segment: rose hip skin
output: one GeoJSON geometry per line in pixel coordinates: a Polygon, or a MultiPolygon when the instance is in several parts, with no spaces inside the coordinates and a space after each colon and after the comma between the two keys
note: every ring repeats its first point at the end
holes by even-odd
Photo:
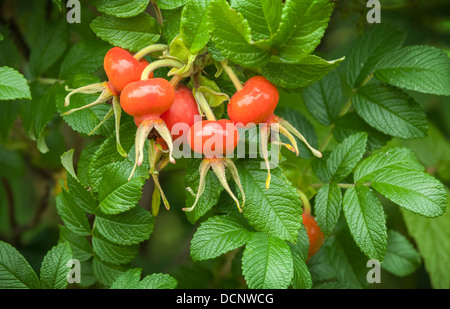
{"type": "Polygon", "coordinates": [[[227,108],[229,118],[236,124],[241,123],[244,125],[251,123],[257,124],[266,122],[273,114],[278,103],[279,99],[279,93],[276,87],[265,78],[262,76],[254,76],[248,80],[244,85],[244,88],[233,95],[227,108]]]}
{"type": "Polygon", "coordinates": [[[307,232],[310,244],[309,249],[308,255],[308,259],[309,259],[318,252],[322,245],[324,240],[324,235],[320,229],[314,216],[311,215],[307,213],[303,213],[302,216],[303,220],[303,224],[304,224],[307,232]]]}
{"type": "MultiPolygon", "coordinates": [[[[130,52],[126,50],[119,47],[114,47],[106,53],[104,60],[104,69],[108,77],[109,81],[112,85],[118,92],[122,92],[126,85],[130,83],[135,82],[140,80],[142,72],[149,63],[144,59],[139,60],[141,61],[136,60],[130,52]]],[[[153,75],[149,76],[153,78],[153,75]]]]}
{"type": "Polygon", "coordinates": [[[239,132],[232,121],[225,119],[220,119],[222,120],[214,121],[206,120],[193,124],[189,130],[188,135],[188,143],[192,150],[195,152],[203,154],[207,158],[220,158],[232,153],[237,146],[239,139],[239,132]]]}
{"type": "Polygon", "coordinates": [[[155,79],[142,80],[128,84],[123,90],[120,97],[120,102],[123,110],[130,115],[134,117],[139,117],[140,121],[160,119],[161,114],[169,110],[174,101],[175,93],[173,86],[166,80],[162,78],[153,78],[155,79]]]}
{"type": "Polygon", "coordinates": [[[200,118],[200,116],[196,102],[191,89],[183,85],[179,85],[175,91],[175,95],[173,103],[169,110],[168,110],[161,115],[161,119],[163,120],[170,131],[171,131],[173,139],[179,138],[180,134],[174,134],[172,130],[176,124],[182,124],[184,125],[181,129],[185,127],[190,128],[194,124],[196,116],[200,118]]]}

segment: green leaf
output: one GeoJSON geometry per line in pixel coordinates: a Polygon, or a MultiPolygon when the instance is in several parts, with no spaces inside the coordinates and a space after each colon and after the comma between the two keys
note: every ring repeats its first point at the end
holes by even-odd
{"type": "Polygon", "coordinates": [[[0,67],[0,100],[10,100],[24,98],[31,99],[31,95],[29,87],[26,80],[22,74],[15,70],[11,68],[7,67],[0,67]]]}
{"type": "Polygon", "coordinates": [[[302,1],[292,0],[286,0],[283,10],[280,25],[272,40],[272,45],[279,51],[276,56],[277,60],[286,63],[301,63],[305,57],[312,53],[320,43],[328,24],[333,8],[332,2],[325,0],[306,0],[302,1]]]}
{"type": "Polygon", "coordinates": [[[122,245],[130,245],[137,244],[148,239],[153,231],[154,223],[154,217],[147,211],[140,207],[134,207],[134,208],[126,212],[116,215],[97,214],[95,221],[95,225],[99,233],[111,242],[122,245]]]}
{"type": "Polygon", "coordinates": [[[0,241],[0,288],[5,289],[40,289],[40,283],[36,274],[30,265],[20,253],[16,249],[6,242],[0,241]]]}
{"type": "Polygon", "coordinates": [[[191,242],[191,256],[193,260],[202,260],[211,259],[238,248],[244,245],[251,238],[252,233],[246,229],[241,218],[234,216],[226,215],[224,216],[215,216],[210,218],[202,223],[196,232],[191,242]]]}
{"type": "Polygon", "coordinates": [[[106,214],[118,214],[130,210],[137,205],[142,196],[142,189],[145,182],[145,178],[134,175],[132,179],[128,181],[132,168],[131,164],[125,161],[126,162],[117,162],[108,165],[108,168],[103,175],[101,183],[100,181],[98,192],[99,190],[98,198],[100,202],[99,206],[101,211],[106,214]]]}
{"type": "Polygon", "coordinates": [[[92,247],[86,237],[80,236],[76,234],[71,231],[65,226],[59,225],[59,243],[63,243],[67,242],[70,246],[73,254],[73,258],[74,258],[82,262],[89,260],[93,255],[92,247]]]}
{"type": "Polygon", "coordinates": [[[97,40],[84,40],[75,44],[69,51],[61,64],[60,69],[60,78],[68,78],[78,73],[90,74],[94,72],[103,65],[103,60],[106,53],[110,47],[106,44],[101,41],[97,40]]]}
{"type": "Polygon", "coordinates": [[[333,131],[333,136],[339,144],[349,136],[359,132],[366,132],[368,135],[367,146],[367,150],[370,151],[381,148],[383,146],[392,139],[392,136],[387,135],[379,131],[371,126],[360,117],[356,112],[352,111],[353,112],[348,112],[344,115],[336,119],[335,123],[335,127],[333,131]]]}
{"type": "Polygon", "coordinates": [[[122,18],[106,15],[100,16],[93,20],[90,26],[97,36],[113,45],[129,50],[132,52],[136,52],[147,46],[154,44],[160,39],[161,29],[157,21],[145,12],[136,16],[128,18],[122,18]]]}
{"type": "Polygon", "coordinates": [[[356,88],[358,87],[370,76],[380,63],[380,62],[386,55],[394,50],[398,50],[405,40],[406,34],[396,30],[393,26],[383,23],[373,27],[364,33],[355,43],[348,57],[347,70],[347,80],[351,87],[356,88]]]}
{"type": "Polygon", "coordinates": [[[30,66],[30,71],[33,76],[37,77],[44,73],[64,54],[68,40],[67,23],[65,20],[61,20],[58,24],[51,23],[47,23],[38,29],[38,33],[36,34],[35,41],[31,50],[29,62],[30,66]]]}
{"type": "Polygon", "coordinates": [[[376,259],[382,262],[386,251],[387,243],[387,234],[386,221],[383,208],[376,194],[367,186],[358,184],[346,191],[343,198],[343,211],[351,233],[356,243],[367,256],[371,259],[376,259]]]}
{"type": "Polygon", "coordinates": [[[328,172],[332,181],[339,181],[343,179],[349,175],[360,160],[366,151],[367,135],[366,133],[357,133],[348,137],[341,143],[336,147],[330,155],[327,161],[327,166],[328,172]]]}
{"type": "Polygon", "coordinates": [[[278,28],[281,19],[282,3],[280,0],[271,1],[251,0],[231,0],[231,7],[241,13],[246,20],[247,20],[252,31],[252,36],[255,41],[264,40],[273,37],[278,28]]]}
{"type": "Polygon", "coordinates": [[[407,276],[415,271],[421,264],[421,259],[420,255],[414,247],[408,240],[407,238],[398,232],[393,230],[388,230],[388,242],[386,254],[381,267],[397,276],[402,277],[407,276]]]}
{"type": "Polygon", "coordinates": [[[372,187],[387,198],[398,205],[413,212],[430,218],[440,216],[444,214],[446,208],[447,198],[444,186],[437,180],[428,174],[420,171],[412,170],[407,170],[395,168],[387,168],[378,173],[372,181],[372,187]]]}
{"type": "Polygon", "coordinates": [[[182,9],[180,31],[182,39],[185,45],[190,51],[193,55],[197,53],[204,48],[210,39],[209,31],[207,21],[207,14],[210,0],[197,0],[193,1],[189,1],[186,6],[182,9]]]}
{"type": "Polygon", "coordinates": [[[0,139],[4,141],[8,140],[11,129],[16,120],[19,113],[19,111],[20,105],[15,101],[5,101],[0,104],[0,139]]]}
{"type": "Polygon", "coordinates": [[[443,51],[437,48],[429,46],[408,46],[391,52],[383,58],[375,72],[375,77],[381,81],[385,82],[397,87],[429,94],[442,95],[450,96],[450,87],[447,86],[450,84],[450,62],[447,54],[443,51]]]}
{"type": "Polygon", "coordinates": [[[115,1],[107,0],[93,0],[92,3],[100,12],[117,17],[121,18],[132,17],[137,15],[141,13],[146,9],[148,5],[150,0],[113,0],[115,1]]]}
{"type": "Polygon", "coordinates": [[[154,274],[148,275],[141,281],[140,286],[141,289],[175,289],[178,283],[177,280],[166,274],[156,273],[154,274]]]}
{"type": "Polygon", "coordinates": [[[386,134],[406,139],[424,137],[428,128],[426,117],[419,104],[410,96],[406,93],[396,88],[386,85],[376,84],[372,84],[359,88],[353,100],[353,105],[356,111],[369,125],[386,134]]]}
{"type": "Polygon", "coordinates": [[[90,226],[86,216],[79,206],[77,204],[69,192],[62,188],[62,192],[56,197],[56,205],[57,211],[65,225],[74,233],[80,236],[86,236],[90,235],[90,226]]]}
{"type": "Polygon", "coordinates": [[[226,58],[236,63],[245,67],[257,67],[263,65],[270,59],[271,55],[268,51],[263,50],[252,44],[253,42],[251,34],[251,30],[248,23],[241,14],[230,8],[226,0],[212,0],[208,13],[208,26],[212,40],[215,45],[226,58]]]}
{"type": "Polygon", "coordinates": [[[91,191],[89,191],[86,187],[73,177],[70,174],[66,176],[67,186],[72,197],[74,201],[83,211],[87,213],[94,214],[96,209],[98,205],[91,191]]]}
{"type": "Polygon", "coordinates": [[[40,274],[40,278],[41,284],[43,289],[66,289],[68,284],[67,275],[70,269],[67,265],[68,261],[72,259],[73,257],[70,245],[67,243],[61,243],[52,248],[46,255],[43,260],[41,267],[40,274]]]}
{"type": "Polygon", "coordinates": [[[120,265],[130,263],[135,257],[138,253],[139,245],[135,245],[127,246],[118,245],[109,241],[97,233],[94,232],[94,236],[92,238],[92,243],[93,249],[97,257],[101,260],[107,263],[115,265],[120,265]]]}
{"type": "MultiPolygon", "coordinates": [[[[206,174],[205,183],[205,189],[203,193],[200,197],[193,211],[186,213],[188,220],[192,223],[196,222],[201,217],[207,213],[210,209],[218,203],[220,194],[224,189],[217,178],[215,174],[210,171],[206,174]]],[[[186,170],[185,179],[185,183],[186,187],[190,187],[194,192],[197,192],[200,178],[199,167],[201,161],[199,158],[194,160],[190,161],[186,170]]],[[[196,197],[186,191],[186,207],[190,207],[194,204],[196,197]]]]}
{"type": "Polygon", "coordinates": [[[292,89],[309,86],[321,79],[340,64],[345,59],[343,58],[331,61],[328,61],[314,55],[309,55],[296,65],[271,62],[261,67],[262,74],[271,82],[280,87],[288,89],[292,89]]]}
{"type": "Polygon", "coordinates": [[[426,270],[430,276],[432,287],[438,289],[446,289],[450,288],[450,244],[448,240],[450,237],[450,213],[448,212],[441,217],[434,219],[425,218],[419,215],[414,214],[408,211],[402,211],[405,222],[409,233],[413,238],[423,259],[426,270]]]}
{"type": "Polygon", "coordinates": [[[302,91],[303,99],[308,110],[314,117],[317,121],[326,126],[328,126],[333,123],[335,119],[337,119],[342,108],[345,103],[345,98],[342,89],[340,78],[336,71],[332,71],[320,81],[311,85],[302,91]]]}
{"type": "Polygon", "coordinates": [[[185,5],[185,4],[189,2],[189,0],[156,0],[157,4],[160,9],[167,10],[172,10],[180,7],[185,5]]]}
{"type": "Polygon", "coordinates": [[[156,274],[148,275],[141,280],[141,275],[142,269],[130,269],[122,275],[111,285],[111,289],[172,289],[176,287],[177,281],[173,278],[168,275],[164,274],[156,274]]]}
{"type": "Polygon", "coordinates": [[[332,183],[330,184],[326,184],[319,189],[315,198],[315,205],[314,209],[316,218],[319,226],[321,230],[325,235],[329,235],[334,229],[339,218],[342,205],[342,195],[341,190],[336,184],[332,183]]]}
{"type": "Polygon", "coordinates": [[[244,250],[242,260],[242,272],[245,278],[247,284],[250,289],[280,289],[288,287],[293,277],[293,259],[289,247],[286,242],[276,237],[270,237],[263,233],[255,233],[252,238],[247,244],[244,250]]]}
{"type": "Polygon", "coordinates": [[[106,286],[110,286],[122,275],[127,271],[127,266],[118,266],[109,264],[102,261],[94,257],[92,264],[92,269],[93,273],[100,283],[106,286]]]}
{"type": "Polygon", "coordinates": [[[288,243],[289,247],[290,247],[293,259],[293,270],[294,272],[292,282],[292,287],[295,289],[310,289],[313,283],[312,282],[311,274],[306,264],[308,257],[309,245],[309,241],[308,236],[306,230],[303,226],[299,231],[299,233],[296,244],[288,243]]]}
{"type": "Polygon", "coordinates": [[[78,180],[76,173],[74,169],[73,159],[74,149],[70,149],[61,155],[61,162],[62,164],[66,170],[71,176],[77,180],[78,180]]]}
{"type": "Polygon", "coordinates": [[[249,224],[257,230],[266,233],[270,236],[275,236],[288,241],[295,242],[298,235],[298,231],[301,227],[301,201],[296,190],[283,173],[280,167],[271,170],[271,182],[269,191],[266,188],[267,171],[263,161],[247,160],[241,160],[236,163],[244,192],[246,200],[243,210],[244,217],[248,220],[249,224]]]}
{"type": "Polygon", "coordinates": [[[424,171],[424,167],[419,163],[415,155],[409,148],[398,147],[391,149],[373,155],[363,160],[356,168],[354,174],[354,182],[363,183],[371,181],[379,172],[388,167],[397,167],[403,169],[409,169],[421,171],[424,171]]]}

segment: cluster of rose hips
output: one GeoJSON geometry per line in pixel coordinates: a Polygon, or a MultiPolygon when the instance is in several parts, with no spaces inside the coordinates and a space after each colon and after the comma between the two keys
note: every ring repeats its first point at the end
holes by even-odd
{"type": "Polygon", "coordinates": [[[192,90],[179,82],[183,78],[174,78],[170,81],[163,78],[154,78],[152,70],[157,67],[148,63],[143,57],[152,52],[161,51],[167,46],[155,45],[146,48],[134,55],[128,51],[119,47],[114,47],[107,52],[104,59],[104,69],[109,81],[77,88],[66,96],[66,107],[70,102],[70,97],[76,93],[101,93],[97,100],[80,108],[69,110],[67,114],[102,103],[112,102],[112,107],[108,117],[114,113],[116,117],[116,128],[118,151],[126,157],[126,153],[120,145],[119,129],[121,109],[132,116],[137,126],[135,142],[135,163],[130,180],[136,168],[143,163],[145,142],[150,139],[149,159],[150,163],[150,172],[167,209],[169,205],[156,176],[169,162],[175,163],[173,156],[173,141],[178,138],[185,138],[192,151],[203,155],[203,160],[199,167],[200,179],[195,201],[192,207],[182,209],[192,212],[205,188],[205,177],[211,168],[225,189],[235,201],[240,212],[245,202],[245,197],[237,170],[232,160],[226,156],[235,151],[239,140],[238,128],[266,124],[260,127],[260,140],[263,157],[267,164],[268,175],[265,188],[269,189],[270,181],[270,168],[265,150],[268,142],[269,132],[275,130],[288,138],[290,145],[276,140],[270,141],[285,146],[298,155],[298,149],[294,135],[304,142],[316,156],[321,157],[321,153],[311,147],[302,135],[290,123],[273,114],[280,98],[276,87],[262,76],[254,76],[242,86],[232,70],[223,62],[225,70],[236,87],[237,91],[230,99],[227,107],[228,119],[203,119],[201,115],[208,115],[193,94],[192,90]],[[235,196],[226,181],[226,169],[230,172],[242,195],[242,205],[235,196]],[[183,123],[191,129],[182,136],[172,130],[175,124],[183,123]],[[211,137],[222,142],[205,147],[211,137]]]}

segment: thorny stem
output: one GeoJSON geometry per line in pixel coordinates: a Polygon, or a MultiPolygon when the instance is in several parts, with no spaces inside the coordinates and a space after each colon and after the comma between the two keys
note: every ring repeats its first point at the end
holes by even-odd
{"type": "Polygon", "coordinates": [[[234,85],[237,91],[239,91],[243,89],[243,86],[240,81],[236,74],[231,67],[229,67],[226,60],[221,62],[223,68],[227,74],[234,85]]]}

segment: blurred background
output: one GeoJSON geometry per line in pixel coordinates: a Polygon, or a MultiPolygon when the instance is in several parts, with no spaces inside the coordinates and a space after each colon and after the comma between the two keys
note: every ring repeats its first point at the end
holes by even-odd
{"type": "MultiPolygon", "coordinates": [[[[61,222],[55,208],[55,197],[60,191],[60,182],[65,176],[65,171],[60,162],[61,154],[70,149],[75,148],[75,162],[81,150],[95,140],[74,132],[56,113],[45,129],[45,143],[49,151],[45,153],[40,152],[38,146],[41,141],[30,136],[29,123],[33,116],[27,111],[33,100],[0,102],[0,239],[13,245],[22,253],[37,272],[44,256],[58,241],[58,226],[61,222]]],[[[170,274],[178,280],[180,288],[222,288],[243,286],[239,259],[226,255],[210,261],[193,264],[189,255],[190,242],[195,229],[180,209],[184,206],[185,194],[183,162],[177,162],[176,167],[165,169],[159,178],[172,207],[170,211],[160,210],[151,239],[142,244],[139,255],[134,262],[134,266],[143,268],[145,273],[161,272],[170,274]]],[[[38,47],[35,38],[46,24],[60,21],[65,15],[49,0],[0,0],[0,32],[6,36],[0,43],[0,66],[6,65],[17,69],[26,76],[30,76],[29,60],[32,49],[38,47]]],[[[450,55],[450,0],[381,0],[381,23],[391,23],[408,33],[405,45],[431,45],[443,49],[450,55]]],[[[450,187],[450,98],[417,94],[413,95],[425,110],[431,123],[429,135],[421,140],[393,142],[411,147],[427,170],[446,185],[450,187]]],[[[366,20],[367,9],[365,0],[339,0],[324,38],[317,52],[327,59],[335,59],[349,54],[355,40],[370,26],[366,20]]],[[[88,25],[99,13],[86,1],[81,1],[81,23],[67,25],[70,36],[65,45],[51,47],[67,51],[75,42],[97,38],[88,25]]],[[[413,274],[402,279],[384,272],[380,288],[431,288],[429,277],[423,265],[413,274]]],[[[300,91],[285,96],[279,104],[299,109],[311,120],[302,102],[300,91]]],[[[140,205],[149,210],[153,188],[151,181],[145,187],[140,205]]],[[[406,231],[400,215],[392,209],[389,219],[401,231],[406,231]]],[[[58,75],[61,58],[45,74],[50,77],[58,75]]],[[[328,129],[317,127],[319,143],[328,129]]]]}

